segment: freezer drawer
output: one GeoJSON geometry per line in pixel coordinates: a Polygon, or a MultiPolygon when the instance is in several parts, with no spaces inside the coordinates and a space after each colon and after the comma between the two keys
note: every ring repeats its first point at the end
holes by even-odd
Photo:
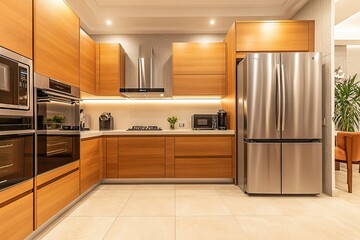
{"type": "Polygon", "coordinates": [[[280,143],[245,143],[246,154],[246,163],[245,163],[247,171],[245,180],[246,184],[246,192],[249,193],[274,194],[281,194],[281,184],[280,147],[280,143]]]}
{"type": "Polygon", "coordinates": [[[282,143],[282,194],[316,194],[322,192],[322,143],[282,143]]]}

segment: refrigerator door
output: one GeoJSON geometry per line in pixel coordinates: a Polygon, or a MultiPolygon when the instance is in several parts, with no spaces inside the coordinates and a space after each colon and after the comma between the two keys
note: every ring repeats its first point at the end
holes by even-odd
{"type": "Polygon", "coordinates": [[[283,53],[281,56],[282,88],[283,92],[282,99],[282,139],[322,139],[322,90],[321,57],[321,53],[283,53]]]}
{"type": "Polygon", "coordinates": [[[322,143],[312,142],[314,143],[282,143],[282,194],[317,194],[322,192],[322,143]]]}
{"type": "Polygon", "coordinates": [[[246,143],[245,146],[246,161],[245,165],[247,169],[246,174],[246,193],[273,194],[281,194],[281,176],[280,149],[281,143],[246,143]]]}
{"type": "Polygon", "coordinates": [[[280,54],[268,53],[255,53],[247,55],[247,77],[244,81],[244,114],[245,118],[244,127],[244,134],[246,139],[280,139],[280,108],[280,84],[279,68],[280,66],[280,54]]]}

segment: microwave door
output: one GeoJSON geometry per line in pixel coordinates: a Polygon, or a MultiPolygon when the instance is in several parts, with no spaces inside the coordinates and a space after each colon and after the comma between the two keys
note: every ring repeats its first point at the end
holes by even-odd
{"type": "Polygon", "coordinates": [[[0,63],[0,91],[3,92],[10,92],[10,71],[9,66],[2,63],[0,63]]]}

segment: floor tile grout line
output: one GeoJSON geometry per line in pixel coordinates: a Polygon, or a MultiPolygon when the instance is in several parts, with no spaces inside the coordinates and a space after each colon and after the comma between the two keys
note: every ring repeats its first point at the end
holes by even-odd
{"type": "Polygon", "coordinates": [[[131,198],[133,195],[136,189],[135,188],[127,200],[124,204],[124,205],[116,217],[116,218],[120,216],[122,212],[131,198]]]}

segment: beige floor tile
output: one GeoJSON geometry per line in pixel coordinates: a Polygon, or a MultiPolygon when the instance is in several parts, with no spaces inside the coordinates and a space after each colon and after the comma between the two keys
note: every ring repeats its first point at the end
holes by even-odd
{"type": "Polygon", "coordinates": [[[114,222],[116,218],[114,217],[66,217],[61,219],[56,225],[49,229],[51,231],[45,231],[35,239],[50,240],[98,240],[103,238],[114,222]]]}
{"type": "Polygon", "coordinates": [[[176,217],[176,240],[234,240],[247,239],[237,233],[237,223],[233,216],[223,217],[176,217]]]}
{"type": "Polygon", "coordinates": [[[154,190],[148,189],[137,189],[133,192],[132,197],[169,197],[174,198],[175,196],[175,190],[166,190],[152,189],[154,190]]]}
{"type": "Polygon", "coordinates": [[[137,186],[138,185],[132,184],[104,184],[100,185],[97,189],[106,190],[135,190],[137,186]]]}
{"type": "Polygon", "coordinates": [[[90,198],[80,204],[75,208],[73,210],[69,212],[68,216],[80,216],[85,217],[90,216],[107,217],[112,216],[116,217],[120,212],[125,205],[129,198],[90,198]]]}
{"type": "Polygon", "coordinates": [[[118,217],[106,235],[104,239],[109,240],[113,239],[116,240],[175,240],[175,217],[118,217]]]}
{"type": "Polygon", "coordinates": [[[175,184],[140,184],[142,185],[138,185],[136,189],[139,190],[137,189],[141,189],[148,190],[146,189],[155,190],[174,190],[175,188],[175,184]]]}
{"type": "Polygon", "coordinates": [[[194,195],[193,196],[189,195],[178,194],[177,191],[176,198],[176,216],[222,216],[231,215],[231,213],[218,193],[214,194],[194,195]]]}
{"type": "Polygon", "coordinates": [[[228,190],[236,189],[237,188],[235,185],[231,184],[176,184],[176,190],[215,190],[219,189],[228,190]]]}
{"type": "Polygon", "coordinates": [[[120,216],[132,216],[136,217],[149,216],[175,216],[175,197],[131,197],[128,201],[123,209],[120,214],[120,216]]]}
{"type": "Polygon", "coordinates": [[[200,196],[209,195],[216,196],[220,196],[219,192],[218,191],[213,189],[212,190],[206,189],[208,190],[202,189],[204,190],[176,190],[176,196],[200,196]]]}
{"type": "Polygon", "coordinates": [[[91,194],[90,198],[130,198],[130,197],[133,193],[136,190],[106,190],[98,189],[100,190],[96,190],[91,194]]]}
{"type": "Polygon", "coordinates": [[[226,196],[243,197],[248,197],[248,195],[241,190],[239,189],[235,190],[217,190],[217,191],[220,195],[221,196],[226,196]]]}

